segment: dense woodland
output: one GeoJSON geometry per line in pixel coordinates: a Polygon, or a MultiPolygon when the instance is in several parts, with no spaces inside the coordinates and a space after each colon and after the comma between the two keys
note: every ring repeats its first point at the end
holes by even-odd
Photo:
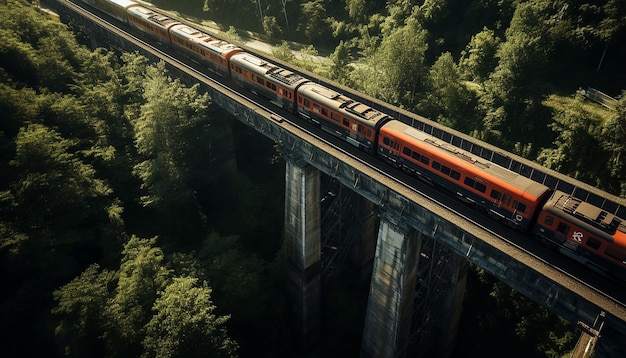
{"type": "MultiPolygon", "coordinates": [[[[21,0],[2,0],[0,7],[0,280],[0,313],[2,356],[173,357],[177,356],[254,357],[299,356],[290,335],[285,293],[285,259],[282,243],[284,169],[272,144],[227,116],[205,94],[170,77],[162,64],[151,64],[141,56],[85,47],[89,40],[21,0]]],[[[235,26],[313,45],[306,54],[329,48],[329,60],[313,68],[334,80],[479,137],[622,196],[626,194],[625,160],[626,115],[625,81],[626,6],[623,1],[413,1],[277,1],[175,1],[179,12],[212,19],[226,27],[235,26]],[[606,110],[575,95],[578,89],[589,85],[621,98],[616,111],[606,110]]],[[[465,356],[561,356],[578,337],[571,327],[480,272],[471,276],[469,285],[465,319],[475,324],[461,328],[459,350],[465,356]]],[[[358,353],[364,296],[337,285],[324,293],[324,337],[312,356],[354,356],[358,353]]],[[[175,8],[163,0],[157,5],[175,8]]]]}

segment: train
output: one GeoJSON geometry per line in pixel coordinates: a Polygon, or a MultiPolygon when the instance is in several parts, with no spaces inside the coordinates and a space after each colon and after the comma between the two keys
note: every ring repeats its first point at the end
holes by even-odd
{"type": "Polygon", "coordinates": [[[389,164],[454,196],[501,223],[540,241],[546,246],[558,251],[595,271],[626,281],[626,222],[597,206],[559,190],[555,190],[436,138],[331,88],[326,87],[296,72],[282,67],[153,8],[131,0],[81,0],[136,29],[147,37],[180,53],[219,75],[289,111],[389,164]]]}

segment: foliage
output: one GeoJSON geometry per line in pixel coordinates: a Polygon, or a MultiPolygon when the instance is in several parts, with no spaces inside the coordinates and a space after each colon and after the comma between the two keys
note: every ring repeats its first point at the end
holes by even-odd
{"type": "Polygon", "coordinates": [[[473,35],[465,50],[461,52],[461,57],[459,61],[459,65],[465,78],[481,82],[487,79],[490,73],[495,69],[497,62],[496,53],[501,41],[496,35],[494,31],[490,30],[485,27],[481,32],[473,35]]]}
{"type": "Polygon", "coordinates": [[[308,43],[323,43],[323,39],[328,36],[328,30],[327,19],[326,6],[323,0],[312,0],[302,4],[302,14],[306,20],[302,25],[302,30],[308,40],[308,43]]]}
{"type": "Polygon", "coordinates": [[[566,172],[575,178],[588,182],[598,177],[596,173],[601,172],[605,166],[605,160],[601,156],[602,149],[601,144],[597,141],[598,135],[598,119],[587,117],[579,102],[574,102],[565,106],[553,116],[554,121],[551,127],[557,136],[555,140],[555,147],[545,149],[538,155],[538,161],[547,167],[562,172],[566,172]]]}
{"type": "Polygon", "coordinates": [[[610,170],[610,183],[602,186],[618,194],[622,197],[626,197],[626,166],[625,162],[626,154],[626,147],[622,144],[626,143],[626,90],[623,90],[617,104],[616,112],[612,115],[610,119],[604,122],[602,128],[600,136],[605,151],[608,152],[608,159],[605,166],[606,169],[610,170]]]}
{"type": "Polygon", "coordinates": [[[352,60],[352,56],[348,45],[342,41],[338,45],[330,56],[330,67],[328,76],[332,79],[336,81],[345,85],[350,85],[350,73],[352,72],[353,68],[351,64],[352,60]]]}
{"type": "Polygon", "coordinates": [[[224,326],[228,319],[227,316],[216,316],[213,312],[215,308],[211,301],[211,290],[204,281],[201,287],[197,287],[197,278],[181,277],[173,279],[154,303],[153,310],[155,314],[146,325],[146,336],[143,342],[146,352],[141,356],[158,358],[173,357],[185,357],[201,355],[215,357],[234,357],[237,345],[228,336],[224,326]]]}
{"type": "Polygon", "coordinates": [[[207,355],[219,357],[232,357],[238,345],[228,337],[225,327],[228,317],[213,314],[215,308],[210,297],[211,291],[205,283],[197,288],[197,278],[187,277],[175,277],[165,264],[162,250],[155,246],[156,238],[147,240],[132,236],[125,246],[119,270],[115,271],[100,270],[97,265],[92,265],[76,279],[54,292],[54,297],[58,304],[53,313],[63,317],[56,330],[59,341],[64,343],[64,354],[68,356],[79,356],[90,355],[101,350],[106,356],[129,357],[164,357],[187,356],[192,352],[196,355],[207,355]],[[99,348],[89,347],[92,343],[99,348]]]}
{"type": "MultiPolygon", "coordinates": [[[[220,177],[222,150],[235,140],[257,149],[258,143],[240,129],[234,140],[215,123],[224,114],[211,108],[208,97],[168,77],[162,65],[152,67],[144,57],[81,47],[65,26],[42,15],[22,0],[6,0],[0,8],[0,170],[0,276],[5,284],[0,295],[0,315],[4,327],[11,327],[2,340],[6,356],[35,356],[59,354],[69,356],[171,356],[199,347],[217,355],[290,355],[282,292],[284,257],[272,262],[280,246],[282,176],[238,146],[235,160],[241,173],[220,177]]],[[[616,94],[623,90],[624,39],[626,32],[623,1],[554,0],[406,1],[243,1],[237,0],[175,1],[160,0],[155,3],[214,17],[234,40],[239,28],[277,33],[312,45],[288,60],[313,62],[318,49],[331,48],[329,60],[316,66],[337,81],[425,115],[538,160],[548,166],[626,196],[624,162],[624,91],[615,112],[601,118],[582,110],[580,97],[553,111],[546,110],[544,99],[556,92],[565,96],[590,85],[616,94]]],[[[485,326],[500,312],[516,336],[500,340],[520,353],[561,354],[571,343],[570,328],[500,286],[482,285],[492,295],[486,311],[471,320],[485,326]]]]}
{"type": "Polygon", "coordinates": [[[272,56],[273,56],[278,59],[287,62],[293,62],[295,58],[295,57],[287,41],[282,41],[280,46],[275,46],[272,50],[272,56]]]}
{"type": "Polygon", "coordinates": [[[427,33],[416,20],[409,19],[406,24],[392,31],[382,39],[380,46],[371,58],[367,58],[364,65],[357,67],[353,73],[353,82],[367,93],[388,102],[409,105],[413,104],[415,95],[422,82],[424,74],[424,57],[428,46],[426,42],[427,33]]]}
{"type": "Polygon", "coordinates": [[[472,110],[475,105],[475,101],[472,94],[461,81],[461,75],[458,67],[454,62],[451,53],[444,53],[440,57],[433,65],[430,69],[425,81],[426,97],[420,101],[419,107],[419,112],[428,117],[434,119],[443,124],[460,130],[467,131],[475,127],[476,120],[471,117],[472,110]]]}
{"type": "MultiPolygon", "coordinates": [[[[58,354],[69,356],[137,356],[145,351],[147,356],[164,354],[163,343],[178,351],[190,348],[186,343],[147,327],[157,309],[163,324],[180,315],[169,313],[165,291],[178,301],[186,299],[171,286],[176,277],[163,250],[156,247],[156,239],[144,240],[131,233],[137,231],[154,236],[161,233],[168,250],[184,247],[205,234],[208,205],[195,199],[213,197],[210,186],[217,171],[211,164],[214,156],[213,139],[222,135],[210,136],[209,123],[214,111],[209,109],[209,98],[167,77],[163,67],[149,66],[146,59],[133,54],[117,54],[101,49],[91,52],[79,45],[63,25],[49,19],[21,1],[11,1],[0,8],[2,44],[0,48],[0,107],[4,116],[0,124],[0,235],[0,276],[5,284],[0,299],[3,326],[13,327],[3,337],[4,353],[13,356],[55,356],[55,344],[59,349],[58,354]],[[136,204],[142,195],[150,196],[160,205],[148,208],[136,204]],[[164,185],[177,185],[187,197],[172,195],[164,185]],[[133,168],[150,184],[141,189],[143,181],[133,175],[133,168]],[[167,227],[175,222],[187,231],[167,227]],[[166,158],[171,162],[159,162],[158,158],[166,158]],[[179,203],[188,204],[181,211],[179,203]]],[[[231,357],[237,346],[225,333],[226,314],[215,314],[205,277],[201,280],[185,275],[194,282],[190,297],[206,304],[206,310],[189,313],[205,326],[201,329],[180,325],[179,337],[193,332],[209,351],[211,342],[219,346],[216,351],[231,357]]],[[[258,276],[264,273],[252,266],[258,276]]]]}
{"type": "Polygon", "coordinates": [[[165,76],[165,65],[161,62],[157,67],[148,67],[143,90],[145,101],[140,110],[140,115],[133,123],[135,131],[135,142],[137,150],[145,159],[135,166],[135,172],[142,181],[142,187],[148,192],[142,198],[142,203],[146,206],[155,205],[161,201],[165,201],[164,206],[179,205],[192,199],[192,194],[185,183],[189,180],[189,168],[185,154],[193,150],[188,139],[202,122],[208,126],[207,111],[209,103],[208,95],[200,95],[197,90],[197,86],[187,89],[178,80],[173,80],[165,76]]]}

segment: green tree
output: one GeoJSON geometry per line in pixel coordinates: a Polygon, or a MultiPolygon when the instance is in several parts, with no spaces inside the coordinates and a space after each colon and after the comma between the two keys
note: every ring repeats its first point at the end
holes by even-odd
{"type": "Polygon", "coordinates": [[[305,20],[300,26],[302,31],[305,35],[309,43],[312,44],[324,43],[329,34],[329,24],[327,18],[328,18],[324,1],[322,0],[313,0],[302,3],[302,15],[305,20]]]}
{"type": "Polygon", "coordinates": [[[278,59],[287,62],[292,62],[296,59],[287,41],[282,41],[280,46],[276,46],[272,48],[272,56],[273,56],[278,59]]]}
{"type": "Polygon", "coordinates": [[[485,27],[482,31],[474,35],[469,43],[461,54],[461,58],[459,61],[459,65],[464,77],[470,80],[476,80],[481,82],[488,78],[490,73],[493,71],[497,64],[496,52],[500,44],[500,39],[495,35],[494,31],[490,30],[485,27]]]}
{"type": "Polygon", "coordinates": [[[506,40],[499,47],[496,55],[499,60],[497,67],[484,84],[484,91],[480,98],[479,106],[484,116],[482,133],[478,136],[482,139],[511,150],[516,142],[537,142],[536,130],[538,125],[543,125],[539,119],[543,117],[541,101],[547,88],[543,85],[542,75],[546,73],[549,56],[553,48],[551,38],[547,32],[546,24],[553,15],[550,3],[533,0],[518,4],[506,34],[506,40]]]}
{"type": "Polygon", "coordinates": [[[571,104],[565,105],[563,109],[556,112],[553,117],[552,131],[557,134],[553,148],[542,149],[536,161],[547,167],[594,185],[601,185],[599,178],[606,177],[606,154],[598,140],[600,130],[597,126],[597,120],[587,116],[580,102],[576,101],[571,104]]]}
{"type": "Polygon", "coordinates": [[[102,330],[109,324],[106,311],[111,295],[110,288],[115,282],[115,271],[101,270],[97,264],[92,264],[81,275],[53,293],[54,300],[58,302],[52,313],[62,317],[55,331],[55,335],[64,355],[70,357],[102,356],[105,352],[102,330]]]}
{"type": "Polygon", "coordinates": [[[164,63],[161,62],[158,66],[148,68],[144,88],[145,103],[141,108],[141,114],[134,123],[136,149],[144,159],[134,167],[134,172],[142,181],[142,188],[147,192],[141,199],[144,206],[153,206],[158,204],[163,208],[173,205],[184,206],[194,201],[188,182],[189,178],[188,155],[195,149],[189,145],[197,134],[197,130],[200,125],[209,125],[207,111],[210,101],[208,94],[200,95],[197,86],[187,88],[177,80],[166,77],[164,63]]]}
{"type": "Polygon", "coordinates": [[[277,21],[276,17],[272,16],[264,16],[263,19],[263,27],[264,31],[268,36],[273,37],[277,36],[281,34],[282,30],[277,21]]]}
{"type": "Polygon", "coordinates": [[[157,298],[158,292],[162,291],[170,282],[172,273],[166,268],[162,250],[155,246],[156,238],[148,239],[142,239],[133,235],[123,248],[121,265],[119,269],[117,286],[109,304],[106,308],[111,321],[112,327],[108,327],[108,350],[116,355],[129,356],[138,356],[141,351],[141,343],[146,334],[145,326],[149,321],[152,315],[152,307],[157,298]]]}
{"type": "Polygon", "coordinates": [[[49,273],[58,272],[62,267],[57,260],[67,265],[75,261],[70,253],[74,244],[83,243],[88,232],[79,228],[93,225],[93,221],[106,214],[97,210],[103,206],[93,204],[104,204],[111,191],[104,181],[97,178],[93,167],[83,162],[73,151],[74,141],[62,138],[57,132],[40,124],[31,124],[19,131],[15,140],[16,154],[10,165],[15,169],[15,178],[20,178],[11,184],[11,189],[15,202],[12,212],[22,231],[29,233],[29,240],[23,243],[26,247],[12,249],[24,258],[31,257],[36,261],[25,260],[52,269],[49,273]],[[65,259],[55,255],[69,255],[65,259]],[[89,210],[85,209],[95,205],[89,210]]]}
{"type": "Polygon", "coordinates": [[[346,0],[346,9],[348,12],[350,19],[358,23],[364,23],[368,14],[367,13],[368,2],[365,0],[346,0]]]}
{"type": "Polygon", "coordinates": [[[214,313],[216,308],[211,301],[211,290],[204,281],[198,288],[197,278],[186,277],[174,278],[154,302],[153,309],[154,314],[146,326],[146,336],[143,342],[145,349],[142,357],[183,357],[196,356],[219,357],[236,357],[237,343],[228,337],[225,326],[229,316],[219,316],[214,313]]]}
{"type": "Polygon", "coordinates": [[[427,33],[415,19],[409,19],[405,26],[399,28],[384,37],[378,50],[366,60],[364,65],[353,71],[353,78],[358,87],[367,93],[390,103],[412,106],[417,89],[421,86],[424,74],[424,57],[428,46],[426,41],[427,33]]]}
{"type": "Polygon", "coordinates": [[[349,85],[350,74],[352,70],[352,66],[350,64],[352,61],[352,57],[350,52],[350,48],[344,41],[340,41],[340,42],[330,56],[330,61],[329,77],[334,80],[345,85],[349,85]]]}
{"type": "Polygon", "coordinates": [[[606,163],[606,167],[610,172],[610,180],[605,189],[626,198],[626,148],[623,143],[626,143],[626,90],[623,90],[617,104],[616,113],[612,115],[608,121],[604,122],[601,131],[600,139],[604,148],[608,153],[608,159],[606,163]]]}
{"type": "Polygon", "coordinates": [[[203,355],[221,357],[233,357],[238,346],[228,335],[225,327],[228,317],[215,314],[216,308],[211,299],[211,290],[205,281],[200,286],[195,276],[176,277],[170,266],[185,270],[189,274],[200,274],[200,269],[189,270],[194,264],[194,259],[180,267],[181,260],[167,261],[161,249],[156,246],[156,238],[142,239],[133,235],[124,246],[119,269],[114,271],[103,270],[96,264],[90,266],[78,277],[55,291],[53,295],[57,305],[52,311],[60,320],[55,331],[58,343],[65,355],[74,357],[85,356],[133,357],[183,357],[191,355],[203,355]]]}
{"type": "Polygon", "coordinates": [[[426,95],[419,105],[420,112],[429,117],[447,126],[466,132],[471,130],[476,126],[472,117],[472,110],[475,104],[473,103],[471,92],[462,84],[459,70],[453,59],[451,54],[448,52],[441,55],[431,68],[426,79],[426,95]]]}

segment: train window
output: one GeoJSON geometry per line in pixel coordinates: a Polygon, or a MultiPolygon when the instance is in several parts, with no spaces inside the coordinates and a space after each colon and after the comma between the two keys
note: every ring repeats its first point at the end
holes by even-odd
{"type": "Polygon", "coordinates": [[[468,186],[473,188],[475,184],[475,180],[469,177],[466,177],[464,180],[464,184],[468,186]]]}
{"type": "Polygon", "coordinates": [[[476,182],[475,187],[475,189],[483,193],[485,193],[487,188],[485,184],[478,182],[476,182]]]}
{"type": "Polygon", "coordinates": [[[321,109],[322,115],[326,116],[327,118],[328,116],[328,110],[326,108],[322,107],[321,109]]]}
{"type": "Polygon", "coordinates": [[[304,104],[307,108],[308,107],[310,106],[310,102],[309,100],[305,98],[304,100],[304,104]]]}
{"type": "Polygon", "coordinates": [[[361,125],[359,123],[358,128],[358,132],[363,134],[365,132],[365,128],[361,125]]]}
{"type": "Polygon", "coordinates": [[[490,196],[494,199],[497,200],[499,200],[501,196],[501,193],[499,191],[495,190],[491,190],[490,196]]]}
{"type": "Polygon", "coordinates": [[[509,195],[505,194],[504,193],[502,200],[503,204],[508,206],[509,204],[510,206],[511,197],[509,195]]]}
{"type": "Polygon", "coordinates": [[[546,216],[544,219],[544,223],[548,226],[552,226],[554,222],[554,218],[551,216],[546,216]]]}
{"type": "Polygon", "coordinates": [[[259,84],[264,85],[265,81],[261,78],[259,77],[258,76],[256,80],[259,84]]]}
{"type": "Polygon", "coordinates": [[[413,153],[411,149],[407,147],[403,147],[402,152],[405,155],[409,157],[411,157],[413,153]]]}
{"type": "Polygon", "coordinates": [[[350,125],[350,123],[348,119],[347,118],[343,118],[343,125],[347,127],[351,126],[350,125]]]}
{"type": "Polygon", "coordinates": [[[522,202],[514,201],[513,208],[514,208],[519,211],[525,213],[527,209],[527,208],[526,204],[520,203],[522,202]]]}
{"type": "Polygon", "coordinates": [[[340,116],[334,112],[331,112],[331,119],[332,119],[338,122],[340,121],[340,116]]]}
{"type": "Polygon", "coordinates": [[[461,176],[460,173],[454,170],[451,170],[450,177],[451,177],[456,180],[459,181],[461,176]]]}
{"type": "Polygon", "coordinates": [[[367,131],[367,136],[370,137],[372,136],[372,131],[373,130],[369,129],[367,131]]]}
{"type": "Polygon", "coordinates": [[[391,140],[387,137],[383,137],[383,144],[388,145],[386,146],[391,146],[391,140]]]}
{"type": "Polygon", "coordinates": [[[319,115],[320,111],[320,107],[318,105],[314,104],[313,105],[313,112],[318,113],[319,115]]]}
{"type": "Polygon", "coordinates": [[[411,153],[411,157],[416,160],[419,161],[421,160],[421,155],[418,153],[414,151],[411,153]]]}
{"type": "Polygon", "coordinates": [[[432,166],[433,168],[437,170],[441,170],[441,164],[436,161],[433,161],[432,166]]]}
{"type": "Polygon", "coordinates": [[[428,157],[422,156],[420,160],[423,164],[428,165],[429,165],[430,161],[428,157]]]}
{"type": "Polygon", "coordinates": [[[557,227],[557,231],[565,235],[569,232],[570,228],[570,226],[561,222],[560,222],[557,227]]]}
{"type": "Polygon", "coordinates": [[[442,173],[443,173],[448,176],[450,176],[451,169],[448,167],[444,165],[441,169],[442,173]]]}
{"type": "Polygon", "coordinates": [[[596,250],[597,250],[600,248],[601,244],[601,242],[595,238],[589,237],[586,242],[586,245],[596,250]]]}

